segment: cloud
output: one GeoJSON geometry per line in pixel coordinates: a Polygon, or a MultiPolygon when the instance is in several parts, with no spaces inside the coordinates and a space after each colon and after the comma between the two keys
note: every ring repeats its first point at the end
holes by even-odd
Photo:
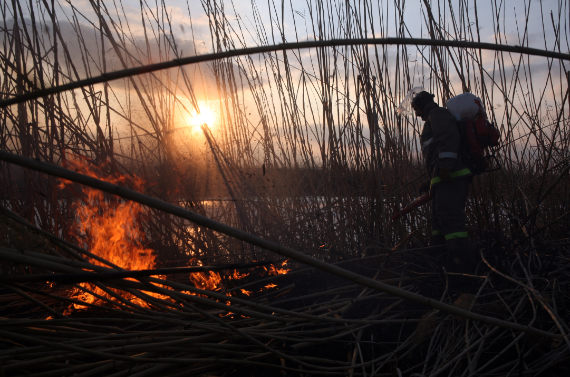
{"type": "MultiPolygon", "coordinates": [[[[86,24],[73,24],[64,20],[57,23],[57,27],[62,38],[57,40],[59,68],[72,80],[96,76],[118,70],[171,60],[179,57],[196,55],[197,50],[203,50],[204,46],[196,46],[193,41],[186,39],[181,39],[171,35],[160,35],[156,37],[149,31],[147,40],[143,34],[134,35],[124,34],[119,31],[110,38],[99,30],[92,25],[86,24]]],[[[42,41],[41,51],[34,50],[35,55],[39,53],[44,57],[44,73],[49,74],[52,70],[55,59],[53,55],[53,25],[39,24],[37,30],[45,31],[39,37],[42,41]]],[[[215,81],[209,64],[202,63],[181,68],[192,82],[202,82],[201,86],[205,90],[212,89],[209,84],[215,81]]],[[[10,20],[0,27],[0,38],[11,41],[14,30],[14,21],[10,20]]],[[[175,68],[168,71],[166,79],[175,83],[181,75],[175,68]]],[[[20,24],[20,30],[24,29],[31,33],[32,24],[29,19],[20,24]]],[[[110,82],[112,86],[121,86],[125,85],[120,80],[110,82]]],[[[23,45],[25,50],[28,44],[24,39],[23,45]]],[[[30,64],[34,63],[29,59],[30,64]]]]}

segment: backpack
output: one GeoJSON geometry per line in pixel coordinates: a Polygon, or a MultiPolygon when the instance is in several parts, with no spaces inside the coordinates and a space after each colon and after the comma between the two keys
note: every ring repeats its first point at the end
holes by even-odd
{"type": "Polygon", "coordinates": [[[446,106],[452,115],[456,118],[461,137],[461,152],[463,160],[471,170],[473,174],[480,174],[487,171],[497,170],[499,166],[497,159],[489,150],[490,148],[498,145],[500,140],[500,133],[493,123],[489,123],[484,109],[479,98],[472,94],[467,92],[454,97],[447,101],[446,106]]]}

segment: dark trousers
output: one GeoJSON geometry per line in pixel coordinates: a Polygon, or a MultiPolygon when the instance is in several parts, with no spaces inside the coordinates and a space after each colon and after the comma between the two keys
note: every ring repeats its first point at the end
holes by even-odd
{"type": "Polygon", "coordinates": [[[478,262],[475,249],[471,246],[466,227],[466,219],[465,208],[471,177],[453,179],[446,182],[441,182],[432,186],[433,201],[432,204],[432,243],[437,244],[445,244],[445,256],[443,262],[447,269],[456,272],[465,272],[472,271],[478,262]]]}
{"type": "Polygon", "coordinates": [[[466,221],[465,208],[470,182],[470,178],[458,178],[448,181],[438,183],[432,186],[433,201],[432,204],[432,235],[439,235],[448,241],[454,239],[467,238],[466,229],[466,221]]]}

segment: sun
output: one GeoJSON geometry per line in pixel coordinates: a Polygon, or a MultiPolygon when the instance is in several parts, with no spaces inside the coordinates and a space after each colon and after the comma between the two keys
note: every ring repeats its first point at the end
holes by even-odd
{"type": "Polygon", "coordinates": [[[203,103],[199,103],[199,112],[195,111],[190,114],[186,117],[186,125],[194,132],[201,132],[201,128],[205,123],[210,129],[215,128],[217,121],[217,115],[215,111],[207,104],[203,103]]]}

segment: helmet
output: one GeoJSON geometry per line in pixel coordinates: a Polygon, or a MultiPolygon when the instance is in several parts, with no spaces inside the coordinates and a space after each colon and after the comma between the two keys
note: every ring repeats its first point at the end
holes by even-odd
{"type": "Polygon", "coordinates": [[[421,91],[413,97],[412,102],[411,104],[413,109],[417,111],[421,111],[425,106],[426,104],[434,102],[433,101],[434,95],[426,91],[421,91]]]}

